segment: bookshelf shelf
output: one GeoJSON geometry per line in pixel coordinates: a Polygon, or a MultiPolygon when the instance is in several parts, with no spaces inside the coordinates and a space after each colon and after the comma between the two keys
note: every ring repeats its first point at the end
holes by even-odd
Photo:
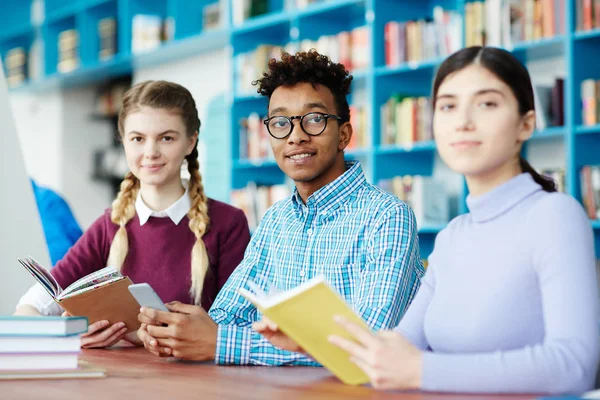
{"type": "Polygon", "coordinates": [[[575,128],[575,133],[578,135],[596,134],[600,134],[600,124],[596,124],[598,125],[584,126],[586,125],[580,125],[575,128]]]}
{"type": "Polygon", "coordinates": [[[204,53],[220,49],[228,45],[229,41],[229,31],[224,29],[204,32],[198,35],[190,36],[183,39],[167,42],[155,50],[148,53],[139,54],[132,57],[133,67],[143,67],[160,64],[192,55],[204,53]]]}
{"type": "Polygon", "coordinates": [[[600,36],[600,29],[595,29],[593,30],[587,31],[583,31],[575,32],[573,36],[575,40],[579,41],[582,40],[590,39],[595,38],[599,38],[600,36]]]}
{"type": "Polygon", "coordinates": [[[0,34],[0,41],[6,41],[17,37],[31,34],[32,28],[30,24],[21,24],[2,31],[0,34]]]}
{"type": "Polygon", "coordinates": [[[375,74],[377,77],[381,77],[401,74],[409,72],[424,70],[428,70],[436,68],[442,61],[442,59],[435,59],[427,61],[412,63],[408,63],[397,66],[389,66],[377,67],[375,70],[375,74]]]}
{"type": "Polygon", "coordinates": [[[313,4],[308,6],[305,8],[298,10],[298,19],[304,19],[314,17],[330,17],[340,19],[348,19],[361,12],[364,16],[366,0],[341,0],[339,1],[331,1],[313,4]]]}
{"type": "Polygon", "coordinates": [[[234,101],[239,103],[246,102],[252,102],[265,101],[264,97],[258,94],[254,94],[250,93],[251,94],[239,94],[234,96],[234,101]]]}
{"type": "Polygon", "coordinates": [[[353,149],[345,150],[345,155],[351,158],[358,158],[367,156],[371,154],[372,150],[371,148],[355,148],[353,149]]]}
{"type": "Polygon", "coordinates": [[[555,57],[563,55],[565,50],[566,40],[566,36],[562,35],[533,41],[522,42],[516,44],[511,51],[518,57],[522,55],[529,61],[555,57]]]}
{"type": "Polygon", "coordinates": [[[239,35],[256,31],[272,29],[278,26],[289,24],[293,14],[291,11],[281,11],[258,16],[250,19],[244,22],[244,24],[233,28],[232,33],[234,35],[239,35]]]}
{"type": "Polygon", "coordinates": [[[278,168],[277,163],[272,159],[241,159],[233,162],[233,169],[257,169],[274,168],[278,168]]]}
{"type": "Polygon", "coordinates": [[[565,129],[562,125],[557,127],[549,127],[541,131],[535,131],[531,139],[534,140],[552,139],[561,138],[565,138],[565,129]]]}
{"type": "Polygon", "coordinates": [[[375,151],[376,155],[400,155],[408,153],[425,152],[434,152],[436,149],[435,143],[432,141],[427,141],[425,142],[416,142],[411,146],[402,146],[386,145],[377,147],[375,151]]]}

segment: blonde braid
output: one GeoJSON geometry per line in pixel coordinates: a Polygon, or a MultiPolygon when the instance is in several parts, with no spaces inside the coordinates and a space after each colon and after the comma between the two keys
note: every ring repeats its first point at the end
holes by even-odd
{"type": "Polygon", "coordinates": [[[116,198],[112,204],[111,221],[120,226],[111,244],[107,266],[114,266],[121,271],[123,264],[128,252],[128,241],[127,232],[125,226],[135,215],[135,202],[140,186],[139,180],[129,171],[120,185],[120,190],[116,198]]]}
{"type": "Polygon", "coordinates": [[[197,305],[201,304],[201,298],[204,282],[209,266],[209,261],[206,247],[202,238],[208,229],[209,221],[207,199],[204,190],[201,176],[199,172],[198,153],[196,147],[193,152],[186,158],[188,162],[188,169],[190,174],[189,189],[189,193],[191,200],[191,207],[188,213],[190,230],[196,235],[196,241],[192,249],[191,262],[191,284],[190,293],[197,305]]]}

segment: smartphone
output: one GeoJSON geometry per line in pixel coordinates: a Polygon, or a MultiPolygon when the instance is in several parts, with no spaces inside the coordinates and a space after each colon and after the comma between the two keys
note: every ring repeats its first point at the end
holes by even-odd
{"type": "Polygon", "coordinates": [[[138,284],[133,284],[128,286],[129,291],[140,305],[140,306],[147,307],[166,312],[170,312],[158,295],[149,284],[145,283],[138,284]]]}

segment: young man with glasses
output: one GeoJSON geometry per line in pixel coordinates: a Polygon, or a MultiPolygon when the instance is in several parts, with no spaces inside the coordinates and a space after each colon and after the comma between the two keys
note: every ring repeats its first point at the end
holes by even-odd
{"type": "Polygon", "coordinates": [[[278,349],[252,328],[251,324],[261,319],[257,309],[239,294],[238,290],[251,281],[268,291],[270,285],[281,291],[291,289],[318,275],[322,275],[353,307],[374,330],[396,326],[418,288],[423,269],[419,254],[416,224],[412,210],[395,197],[368,183],[358,162],[345,162],[343,153],[353,134],[347,98],[352,78],[342,64],[332,63],[327,57],[312,51],[292,55],[284,53],[280,61],[269,61],[269,71],[257,82],[260,93],[269,99],[268,117],[264,122],[271,136],[271,146],[278,165],[295,183],[296,189],[291,197],[277,203],[269,209],[252,237],[243,260],[222,289],[208,314],[199,307],[180,304],[169,304],[172,313],[143,309],[139,321],[149,325],[139,333],[147,349],[157,355],[172,355],[183,359],[212,360],[219,364],[298,365],[315,365],[314,361],[301,354],[278,349]]]}

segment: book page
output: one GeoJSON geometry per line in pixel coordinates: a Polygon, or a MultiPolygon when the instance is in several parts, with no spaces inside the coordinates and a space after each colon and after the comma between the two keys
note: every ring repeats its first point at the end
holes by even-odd
{"type": "Polygon", "coordinates": [[[78,280],[67,287],[58,297],[60,300],[80,293],[84,291],[91,290],[100,286],[102,286],[120,279],[124,276],[114,267],[109,266],[88,275],[78,280]]]}
{"type": "Polygon", "coordinates": [[[62,289],[58,283],[52,275],[40,264],[36,260],[31,257],[27,257],[23,259],[18,258],[19,263],[25,267],[26,269],[42,286],[54,299],[62,292],[62,289]]]}

